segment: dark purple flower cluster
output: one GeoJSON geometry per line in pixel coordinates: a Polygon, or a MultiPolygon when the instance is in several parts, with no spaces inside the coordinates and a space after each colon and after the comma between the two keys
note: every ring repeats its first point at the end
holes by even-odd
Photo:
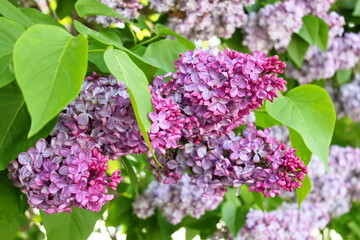
{"type": "Polygon", "coordinates": [[[204,189],[204,195],[222,197],[226,191],[227,186],[239,187],[243,184],[250,186],[250,191],[255,191],[263,194],[267,197],[273,197],[281,192],[281,190],[292,191],[296,188],[299,188],[307,172],[307,168],[299,158],[294,154],[296,150],[291,148],[287,149],[285,144],[270,136],[270,130],[258,130],[250,123],[240,136],[237,136],[232,132],[223,136],[199,143],[194,143],[190,142],[184,145],[183,149],[176,151],[170,151],[167,155],[159,157],[165,168],[160,170],[166,177],[164,183],[175,183],[185,171],[189,173],[189,176],[196,185],[204,189]]]}
{"type": "Polygon", "coordinates": [[[155,87],[152,90],[154,94],[170,98],[179,105],[181,111],[186,118],[182,132],[183,136],[190,139],[194,142],[198,142],[202,139],[214,137],[230,132],[241,124],[244,124],[244,117],[250,114],[250,110],[257,110],[268,98],[271,102],[277,95],[277,90],[284,90],[286,82],[283,78],[277,76],[278,73],[282,73],[286,65],[275,56],[267,58],[265,54],[256,51],[253,55],[245,54],[231,50],[226,50],[215,55],[213,55],[199,49],[195,49],[195,51],[188,51],[184,54],[180,54],[180,59],[175,61],[176,73],[156,77],[153,83],[155,87]],[[169,77],[172,78],[165,84],[163,80],[169,77]]]}

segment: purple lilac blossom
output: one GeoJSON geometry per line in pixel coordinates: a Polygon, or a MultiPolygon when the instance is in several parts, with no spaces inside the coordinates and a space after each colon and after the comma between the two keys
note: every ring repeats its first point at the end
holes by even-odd
{"type": "MultiPolygon", "coordinates": [[[[9,172],[9,178],[13,180],[15,186],[21,187],[23,192],[27,194],[29,204],[50,213],[54,212],[71,211],[71,206],[89,209],[93,211],[100,211],[102,205],[114,197],[106,194],[106,185],[114,189],[121,179],[117,170],[110,179],[106,177],[107,161],[132,153],[143,153],[148,151],[137,124],[126,87],[123,83],[119,82],[112,76],[108,77],[99,77],[96,73],[86,78],[78,98],[68,105],[64,112],[60,114],[58,123],[51,135],[49,143],[42,139],[38,141],[36,148],[31,148],[26,152],[19,154],[18,159],[14,161],[8,166],[9,172]]],[[[149,136],[154,147],[162,154],[165,148],[176,147],[180,136],[183,120],[177,105],[169,99],[165,99],[160,96],[153,95],[154,112],[148,115],[153,122],[149,136]]]]}
{"type": "Polygon", "coordinates": [[[82,134],[81,136],[68,135],[65,127],[58,125],[58,133],[52,137],[51,143],[47,143],[44,139],[40,139],[36,144],[36,148],[31,148],[26,152],[20,153],[17,160],[10,163],[8,167],[9,173],[9,177],[13,182],[15,186],[20,187],[22,191],[27,195],[29,205],[50,213],[71,212],[71,207],[74,206],[98,212],[105,203],[113,198],[113,195],[107,193],[107,186],[115,190],[122,178],[120,175],[120,170],[115,171],[110,178],[106,174],[108,158],[101,154],[96,144],[89,135],[82,134]]]}
{"type": "Polygon", "coordinates": [[[235,31],[235,29],[241,27],[246,20],[247,15],[244,11],[244,4],[250,5],[256,1],[253,0],[231,0],[227,1],[221,0],[181,0],[177,1],[171,0],[149,0],[150,6],[160,12],[169,12],[168,25],[170,28],[182,35],[190,39],[201,39],[205,40],[215,36],[226,38],[229,38],[235,31]]]}
{"type": "Polygon", "coordinates": [[[180,223],[183,218],[188,215],[198,219],[208,210],[213,210],[219,205],[222,199],[212,198],[203,196],[203,190],[191,182],[191,179],[185,174],[180,178],[176,184],[166,184],[156,181],[151,183],[143,194],[139,196],[133,204],[134,211],[139,218],[145,219],[153,215],[155,208],[159,208],[166,219],[174,225],[180,223]]]}
{"type": "Polygon", "coordinates": [[[234,240],[276,240],[280,239],[285,240],[313,240],[318,239],[311,235],[314,230],[322,229],[326,226],[330,219],[324,207],[319,204],[315,204],[303,203],[300,212],[297,203],[292,204],[284,203],[279,209],[268,212],[264,212],[260,210],[250,210],[246,217],[247,218],[243,228],[241,230],[238,235],[234,240]]]}
{"type": "Polygon", "coordinates": [[[243,44],[247,46],[252,51],[256,51],[267,52],[271,49],[282,50],[287,47],[290,42],[292,34],[299,31],[302,25],[302,17],[306,15],[305,7],[301,4],[297,4],[295,0],[289,0],[284,2],[278,2],[272,5],[268,4],[257,13],[250,13],[248,20],[244,26],[244,39],[243,44]]]}
{"type": "MultiPolygon", "coordinates": [[[[139,12],[138,12],[142,7],[141,3],[137,0],[98,0],[102,3],[115,10],[125,18],[130,20],[135,19],[139,16],[139,12]]],[[[105,27],[109,26],[110,25],[118,23],[123,23],[123,20],[113,17],[103,16],[97,15],[95,19],[96,22],[103,25],[105,27]]]]}
{"type": "Polygon", "coordinates": [[[356,74],[355,77],[352,82],[345,84],[340,87],[339,94],[341,105],[343,107],[343,111],[344,115],[348,116],[355,122],[360,122],[360,74],[356,74]]]}
{"type": "Polygon", "coordinates": [[[156,176],[165,175],[164,183],[174,182],[175,183],[185,171],[188,172],[191,181],[204,190],[204,195],[206,196],[222,198],[228,186],[240,187],[243,184],[250,186],[250,191],[254,191],[262,193],[265,197],[273,197],[279,194],[281,190],[290,191],[300,187],[307,171],[306,167],[295,154],[295,149],[291,148],[287,149],[285,144],[270,136],[270,129],[258,130],[250,123],[240,136],[237,136],[232,132],[217,138],[213,137],[207,141],[199,143],[194,143],[190,142],[184,145],[183,149],[177,151],[169,151],[167,155],[159,157],[165,168],[154,170],[156,176]]]}
{"type": "Polygon", "coordinates": [[[272,101],[274,97],[277,97],[277,90],[284,90],[286,82],[283,78],[277,76],[278,73],[282,73],[286,66],[283,62],[279,61],[277,56],[267,58],[266,55],[259,52],[254,52],[254,55],[245,54],[226,49],[224,52],[218,52],[217,55],[213,55],[199,49],[195,49],[195,51],[188,51],[180,56],[180,60],[175,61],[176,72],[167,74],[163,76],[158,76],[154,79],[152,91],[154,95],[161,95],[165,98],[169,98],[179,105],[181,113],[186,117],[182,131],[182,136],[196,143],[201,140],[228,133],[240,125],[245,123],[244,117],[250,114],[250,110],[256,110],[263,104],[266,99],[272,101]],[[170,78],[169,82],[163,83],[165,78],[170,78]]]}

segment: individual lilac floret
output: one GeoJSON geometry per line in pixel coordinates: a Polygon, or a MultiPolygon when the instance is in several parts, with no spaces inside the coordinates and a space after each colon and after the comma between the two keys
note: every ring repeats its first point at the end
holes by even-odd
{"type": "Polygon", "coordinates": [[[278,2],[272,5],[268,4],[257,13],[251,13],[244,27],[244,39],[243,44],[247,46],[252,51],[256,51],[267,52],[271,49],[281,50],[287,47],[290,42],[292,34],[297,32],[301,29],[302,23],[302,17],[306,15],[305,8],[302,4],[297,4],[295,0],[289,0],[282,2],[278,2]]]}
{"type": "Polygon", "coordinates": [[[324,207],[318,204],[313,204],[303,203],[300,212],[297,204],[290,204],[284,203],[279,209],[269,212],[265,212],[258,210],[250,210],[246,217],[246,221],[243,228],[241,230],[235,240],[276,240],[280,239],[293,240],[313,240],[318,239],[311,234],[315,230],[321,230],[326,226],[330,219],[324,207]]]}
{"type": "Polygon", "coordinates": [[[203,190],[191,182],[189,177],[187,175],[183,175],[176,184],[167,184],[156,182],[157,181],[151,183],[143,194],[139,196],[133,204],[134,211],[138,217],[144,219],[149,217],[154,214],[154,209],[159,208],[166,219],[174,225],[180,223],[183,218],[188,215],[198,219],[208,210],[214,210],[220,203],[222,199],[211,198],[202,196],[203,190]]]}
{"type": "Polygon", "coordinates": [[[47,143],[44,139],[40,139],[36,144],[36,148],[31,148],[26,152],[20,153],[17,160],[10,163],[8,167],[9,173],[9,178],[13,181],[15,186],[20,187],[22,192],[26,194],[28,198],[28,202],[30,206],[43,210],[49,213],[71,212],[73,206],[98,212],[105,203],[115,196],[107,194],[107,186],[115,190],[122,178],[120,175],[120,170],[115,171],[110,178],[106,174],[108,158],[101,154],[89,136],[74,137],[69,137],[65,132],[59,131],[57,135],[53,136],[51,143],[47,143]]]}
{"type": "Polygon", "coordinates": [[[286,82],[283,78],[277,76],[278,73],[282,73],[286,66],[283,62],[279,61],[277,56],[267,58],[265,54],[256,51],[253,55],[245,54],[227,49],[223,52],[213,55],[199,49],[195,49],[195,51],[188,51],[184,54],[180,54],[180,59],[175,61],[176,73],[170,73],[163,76],[157,76],[154,80],[153,94],[162,95],[166,98],[170,98],[179,105],[181,111],[186,117],[182,131],[183,136],[196,142],[209,137],[221,135],[229,132],[240,125],[245,123],[244,117],[250,114],[250,110],[256,110],[263,104],[266,99],[272,101],[274,97],[277,97],[277,90],[284,90],[286,82]],[[170,78],[167,84],[163,82],[165,78],[170,78]]]}
{"type": "Polygon", "coordinates": [[[340,92],[339,92],[341,104],[344,110],[344,114],[349,117],[355,122],[360,122],[360,74],[356,74],[356,75],[353,81],[344,85],[340,87],[340,92]]]}
{"type": "MultiPolygon", "coordinates": [[[[101,2],[111,8],[112,8],[122,15],[124,18],[132,20],[132,19],[136,19],[139,15],[139,11],[142,7],[141,3],[137,0],[98,0],[101,2]]],[[[113,17],[103,16],[97,15],[95,19],[96,22],[103,25],[105,27],[106,27],[113,24],[120,23],[124,23],[121,19],[113,17]]]]}
{"type": "Polygon", "coordinates": [[[177,1],[171,0],[149,0],[150,6],[160,12],[169,12],[168,22],[168,26],[177,32],[186,37],[193,40],[198,39],[206,40],[214,36],[217,36],[225,38],[229,38],[235,31],[235,29],[241,27],[246,20],[247,15],[244,11],[244,4],[251,5],[255,0],[231,0],[227,1],[219,0],[181,0],[177,1]]]}
{"type": "Polygon", "coordinates": [[[279,194],[281,190],[290,191],[300,187],[307,171],[306,167],[294,153],[295,149],[289,148],[287,150],[285,144],[270,136],[270,130],[258,130],[250,123],[240,136],[235,136],[234,132],[196,144],[191,142],[187,143],[181,151],[169,151],[167,155],[158,157],[165,167],[154,172],[160,178],[162,173],[165,176],[164,183],[175,183],[185,171],[188,172],[191,181],[204,190],[204,195],[213,197],[214,196],[222,198],[228,186],[240,187],[243,184],[250,186],[250,191],[255,191],[263,194],[267,197],[273,197],[279,194]]]}

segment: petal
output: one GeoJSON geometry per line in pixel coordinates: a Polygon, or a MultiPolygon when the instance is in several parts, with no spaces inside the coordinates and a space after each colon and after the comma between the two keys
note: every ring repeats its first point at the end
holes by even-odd
{"type": "Polygon", "coordinates": [[[18,155],[18,159],[19,163],[21,163],[23,165],[27,165],[31,164],[32,160],[32,159],[28,153],[24,152],[23,152],[18,155]]]}
{"type": "Polygon", "coordinates": [[[41,139],[37,141],[36,145],[36,149],[40,152],[42,152],[46,149],[47,145],[45,140],[43,139],[41,139]]]}

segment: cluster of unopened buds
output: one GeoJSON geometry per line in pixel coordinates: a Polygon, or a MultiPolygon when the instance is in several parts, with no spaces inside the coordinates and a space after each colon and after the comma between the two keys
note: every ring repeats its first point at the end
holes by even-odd
{"type": "MultiPolygon", "coordinates": [[[[163,167],[154,166],[154,173],[166,183],[175,183],[184,173],[185,168],[189,170],[191,183],[204,190],[204,195],[221,199],[228,186],[250,185],[250,190],[272,197],[278,194],[281,189],[292,191],[299,186],[308,170],[294,153],[295,149],[286,149],[285,145],[269,135],[269,130],[259,131],[250,123],[240,136],[235,136],[232,130],[245,123],[245,117],[262,105],[266,99],[272,101],[277,95],[276,90],[284,90],[286,82],[276,74],[282,73],[286,65],[275,56],[267,58],[265,54],[257,52],[251,55],[229,50],[214,55],[198,49],[180,55],[180,59],[175,61],[176,72],[156,77],[150,89],[154,111],[148,115],[152,123],[149,135],[151,144],[163,167]],[[162,80],[170,78],[167,84],[162,80]]],[[[102,77],[94,74],[85,79],[80,95],[60,114],[58,123],[48,139],[39,140],[36,147],[19,154],[18,158],[8,166],[9,176],[14,182],[28,196],[30,205],[49,212],[71,211],[72,206],[100,211],[102,205],[114,197],[107,194],[107,186],[115,190],[121,179],[119,170],[114,172],[110,178],[106,176],[107,162],[129,154],[150,153],[139,129],[126,86],[112,76],[102,77]]]]}

